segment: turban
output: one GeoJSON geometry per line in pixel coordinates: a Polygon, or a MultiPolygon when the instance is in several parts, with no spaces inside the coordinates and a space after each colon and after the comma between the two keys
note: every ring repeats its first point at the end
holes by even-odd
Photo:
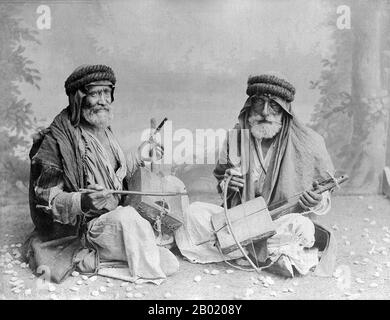
{"type": "Polygon", "coordinates": [[[265,75],[254,76],[250,76],[248,80],[248,87],[246,93],[250,96],[254,95],[267,94],[272,94],[280,97],[288,102],[292,102],[294,100],[295,88],[287,81],[283,79],[279,78],[274,75],[270,75],[264,74],[265,75]]]}
{"type": "Polygon", "coordinates": [[[246,92],[249,97],[257,95],[261,95],[268,94],[275,96],[275,101],[279,103],[286,112],[291,115],[291,105],[290,103],[294,100],[295,90],[294,86],[289,83],[289,82],[274,75],[264,74],[262,75],[254,76],[250,76],[247,83],[248,85],[246,92]]]}
{"type": "Polygon", "coordinates": [[[92,82],[100,81],[105,80],[111,82],[114,86],[117,80],[113,71],[109,66],[101,65],[84,65],[75,69],[70,76],[66,79],[65,84],[65,89],[68,96],[75,93],[79,89],[83,89],[85,85],[86,85],[92,82]]]}
{"type": "Polygon", "coordinates": [[[112,103],[114,100],[114,91],[116,80],[115,74],[109,66],[103,65],[82,65],[75,69],[65,81],[65,91],[69,98],[69,105],[68,109],[70,114],[70,118],[72,125],[76,126],[79,124],[82,105],[85,94],[84,88],[89,85],[108,85],[112,86],[111,101],[112,103]]]}

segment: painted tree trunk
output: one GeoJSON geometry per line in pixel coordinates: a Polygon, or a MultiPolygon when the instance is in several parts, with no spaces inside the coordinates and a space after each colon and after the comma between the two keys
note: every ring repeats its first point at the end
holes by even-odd
{"type": "Polygon", "coordinates": [[[353,110],[353,133],[351,141],[351,155],[346,163],[351,178],[349,186],[350,191],[360,193],[379,193],[381,186],[381,181],[385,164],[388,117],[386,95],[382,88],[381,73],[381,60],[383,15],[381,13],[385,2],[381,1],[370,2],[366,1],[355,1],[352,8],[352,31],[354,35],[354,43],[352,57],[352,86],[351,90],[353,110]]]}

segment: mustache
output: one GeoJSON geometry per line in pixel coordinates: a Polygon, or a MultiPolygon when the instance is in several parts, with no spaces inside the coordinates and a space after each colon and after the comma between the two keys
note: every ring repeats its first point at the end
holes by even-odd
{"type": "Polygon", "coordinates": [[[265,119],[258,120],[256,119],[248,119],[249,123],[252,125],[270,124],[274,123],[279,124],[281,125],[282,123],[281,121],[265,119]]]}
{"type": "Polygon", "coordinates": [[[102,110],[110,112],[111,110],[110,106],[106,105],[108,106],[95,106],[89,109],[90,112],[95,113],[96,113],[102,110]]]}

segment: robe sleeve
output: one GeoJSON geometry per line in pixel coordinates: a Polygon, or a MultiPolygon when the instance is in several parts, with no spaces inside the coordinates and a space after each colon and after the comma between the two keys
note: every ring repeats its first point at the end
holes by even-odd
{"type": "Polygon", "coordinates": [[[57,172],[54,176],[51,169],[47,168],[42,170],[37,182],[35,189],[34,189],[39,205],[43,207],[46,213],[57,223],[75,225],[77,221],[77,216],[83,214],[81,207],[81,193],[77,192],[65,192],[63,189],[64,182],[61,173],[57,172]]]}

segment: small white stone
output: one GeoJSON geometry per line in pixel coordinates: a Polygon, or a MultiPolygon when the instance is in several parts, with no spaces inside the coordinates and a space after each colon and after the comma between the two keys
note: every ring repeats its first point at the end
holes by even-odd
{"type": "Polygon", "coordinates": [[[364,218],[365,223],[366,222],[369,222],[370,220],[370,219],[366,217],[367,218],[364,218]]]}
{"type": "Polygon", "coordinates": [[[288,291],[292,293],[294,293],[295,292],[293,288],[288,288],[288,291]]]}
{"type": "Polygon", "coordinates": [[[195,276],[193,280],[196,282],[200,282],[202,278],[200,277],[202,276],[199,275],[195,276]]]}
{"type": "Polygon", "coordinates": [[[99,291],[95,290],[91,292],[91,295],[97,297],[95,296],[99,296],[99,291]]]}
{"type": "Polygon", "coordinates": [[[20,267],[23,268],[27,268],[27,264],[25,263],[21,263],[20,267]]]}
{"type": "Polygon", "coordinates": [[[133,290],[133,288],[129,286],[127,286],[126,289],[127,292],[129,292],[133,290]]]}
{"type": "Polygon", "coordinates": [[[97,280],[97,276],[96,275],[91,277],[90,276],[89,281],[93,282],[97,280]]]}
{"type": "Polygon", "coordinates": [[[367,258],[364,258],[363,261],[364,262],[368,263],[369,262],[371,261],[367,258]]]}
{"type": "Polygon", "coordinates": [[[370,225],[376,225],[376,221],[374,220],[370,222],[370,225]]]}
{"type": "Polygon", "coordinates": [[[260,281],[256,279],[252,282],[254,285],[258,285],[260,282],[260,281]]]}
{"type": "Polygon", "coordinates": [[[245,294],[246,296],[250,296],[254,294],[255,291],[251,288],[247,288],[245,294]]]}
{"type": "Polygon", "coordinates": [[[265,279],[265,280],[269,285],[273,285],[275,283],[273,279],[271,277],[267,276],[265,279]]]}
{"type": "Polygon", "coordinates": [[[75,292],[79,291],[79,288],[77,287],[71,287],[70,290],[75,292]]]}
{"type": "Polygon", "coordinates": [[[129,293],[126,293],[126,297],[129,298],[133,298],[134,296],[135,295],[131,292],[127,292],[129,293]]]}
{"type": "Polygon", "coordinates": [[[369,205],[367,208],[369,209],[367,210],[373,210],[374,209],[373,206],[369,205]]]}
{"type": "Polygon", "coordinates": [[[100,292],[105,293],[107,291],[106,287],[102,286],[99,288],[100,292]]]}
{"type": "Polygon", "coordinates": [[[341,275],[343,271],[342,268],[338,267],[333,273],[333,277],[335,278],[339,278],[341,275]]]}
{"type": "Polygon", "coordinates": [[[264,284],[263,282],[263,286],[266,288],[268,288],[270,286],[269,283],[265,282],[264,284]]]}
{"type": "Polygon", "coordinates": [[[86,281],[87,279],[88,281],[88,276],[84,275],[81,276],[82,280],[86,281]]]}
{"type": "Polygon", "coordinates": [[[375,277],[379,278],[380,276],[379,272],[376,272],[372,275],[375,277]]]}
{"type": "Polygon", "coordinates": [[[70,274],[74,277],[78,277],[80,274],[78,271],[74,271],[70,274]]]}
{"type": "Polygon", "coordinates": [[[234,272],[234,270],[229,269],[225,271],[227,272],[225,273],[230,274],[234,272]]]}
{"type": "Polygon", "coordinates": [[[7,260],[13,260],[13,258],[10,253],[7,252],[4,256],[5,261],[8,262],[7,260]]]}
{"type": "Polygon", "coordinates": [[[24,292],[25,295],[31,295],[32,291],[31,289],[26,289],[24,292]]]}
{"type": "Polygon", "coordinates": [[[171,293],[167,292],[164,294],[164,298],[168,299],[172,297],[171,293]]]}
{"type": "Polygon", "coordinates": [[[107,278],[106,281],[107,283],[111,283],[112,282],[110,278],[107,278]]]}
{"type": "Polygon", "coordinates": [[[293,281],[292,283],[294,286],[298,286],[298,282],[297,281],[293,281]]]}
{"type": "Polygon", "coordinates": [[[278,296],[276,295],[278,294],[274,291],[271,291],[269,294],[274,297],[278,296]]]}
{"type": "Polygon", "coordinates": [[[218,275],[220,273],[219,270],[213,269],[211,272],[212,275],[218,275]]]}
{"type": "Polygon", "coordinates": [[[21,257],[21,254],[18,249],[14,249],[12,253],[15,259],[17,259],[21,257]]]}
{"type": "Polygon", "coordinates": [[[350,255],[353,256],[355,255],[355,252],[354,251],[350,251],[350,255]]]}
{"type": "Polygon", "coordinates": [[[378,284],[376,283],[372,283],[368,286],[371,288],[374,288],[378,287],[378,284]]]}
{"type": "Polygon", "coordinates": [[[349,246],[350,245],[350,241],[346,240],[345,243],[345,245],[349,246]]]}
{"type": "Polygon", "coordinates": [[[219,285],[215,285],[214,288],[219,289],[222,287],[219,285]]]}
{"type": "Polygon", "coordinates": [[[50,284],[49,284],[48,290],[49,292],[53,292],[57,289],[56,288],[54,285],[50,284]]]}
{"type": "Polygon", "coordinates": [[[358,291],[360,292],[364,292],[364,289],[363,288],[359,288],[358,291]]]}
{"type": "Polygon", "coordinates": [[[22,244],[21,243],[17,243],[15,246],[18,248],[22,247],[22,244]]]}
{"type": "Polygon", "coordinates": [[[11,244],[10,247],[13,248],[15,247],[15,244],[11,244]]]}
{"type": "Polygon", "coordinates": [[[205,269],[202,271],[206,274],[209,274],[210,273],[209,269],[205,269]]]}
{"type": "Polygon", "coordinates": [[[16,277],[11,277],[11,279],[9,280],[13,281],[17,281],[19,279],[16,277]]]}
{"type": "Polygon", "coordinates": [[[136,293],[134,293],[134,297],[137,298],[142,298],[143,296],[143,294],[138,292],[136,293]]]}
{"type": "Polygon", "coordinates": [[[346,227],[344,227],[344,231],[348,231],[349,229],[346,227]]]}
{"type": "Polygon", "coordinates": [[[360,284],[364,284],[366,282],[360,278],[356,278],[356,282],[360,284]]]}
{"type": "Polygon", "coordinates": [[[285,288],[281,291],[284,293],[286,293],[290,291],[286,288],[285,288]]]}
{"type": "Polygon", "coordinates": [[[81,280],[79,280],[75,283],[78,285],[83,285],[84,282],[81,280]]]}
{"type": "Polygon", "coordinates": [[[127,282],[123,282],[119,285],[122,287],[125,287],[129,285],[129,283],[127,282]]]}
{"type": "Polygon", "coordinates": [[[339,229],[337,225],[333,225],[332,228],[333,230],[337,231],[339,229]]]}

